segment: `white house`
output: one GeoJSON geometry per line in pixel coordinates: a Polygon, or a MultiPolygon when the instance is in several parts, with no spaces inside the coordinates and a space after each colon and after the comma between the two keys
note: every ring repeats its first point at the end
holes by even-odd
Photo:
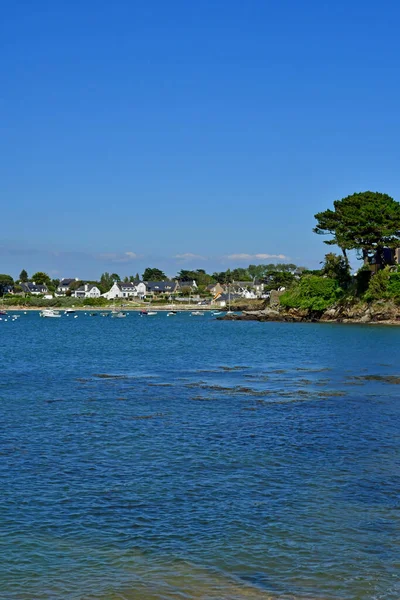
{"type": "Polygon", "coordinates": [[[69,278],[64,278],[62,279],[61,279],[55,293],[56,296],[65,296],[66,294],[70,289],[71,284],[79,280],[77,278],[73,279],[69,278]]]}
{"type": "Polygon", "coordinates": [[[136,296],[140,298],[142,298],[146,295],[147,291],[147,287],[145,283],[146,282],[137,282],[136,287],[136,296]]]}
{"type": "Polygon", "coordinates": [[[83,284],[85,285],[81,286],[75,290],[72,294],[75,298],[98,298],[102,295],[99,289],[96,285],[92,284],[83,284]]]}
{"type": "Polygon", "coordinates": [[[138,287],[145,284],[141,282],[126,282],[116,281],[110,289],[109,291],[104,294],[104,297],[108,299],[123,298],[127,299],[128,298],[138,297],[138,287]]]}

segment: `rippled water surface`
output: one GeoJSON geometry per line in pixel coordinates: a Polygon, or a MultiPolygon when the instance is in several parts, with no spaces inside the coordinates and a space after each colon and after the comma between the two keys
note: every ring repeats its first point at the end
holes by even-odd
{"type": "Polygon", "coordinates": [[[125,320],[83,315],[41,320],[34,311],[14,321],[0,321],[2,355],[0,385],[0,597],[6,599],[192,600],[287,598],[399,600],[400,594],[400,463],[400,328],[216,321],[210,315],[142,318],[133,312],[125,320]]]}

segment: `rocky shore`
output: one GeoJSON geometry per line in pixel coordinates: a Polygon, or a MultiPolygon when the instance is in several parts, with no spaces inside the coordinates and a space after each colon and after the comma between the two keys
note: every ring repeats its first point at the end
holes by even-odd
{"type": "Polygon", "coordinates": [[[225,320],[257,321],[264,322],[268,321],[285,322],[326,322],[349,323],[363,323],[400,324],[400,306],[390,301],[381,300],[371,303],[343,304],[331,307],[324,311],[314,312],[304,309],[287,309],[282,307],[276,303],[272,306],[267,306],[258,310],[245,310],[240,314],[229,314],[219,318],[225,320]]]}

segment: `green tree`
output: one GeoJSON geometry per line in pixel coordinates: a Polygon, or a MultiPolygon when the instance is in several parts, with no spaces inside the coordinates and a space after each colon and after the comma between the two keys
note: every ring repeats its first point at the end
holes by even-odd
{"type": "Polygon", "coordinates": [[[215,282],[215,281],[211,275],[207,273],[204,269],[197,269],[195,272],[195,276],[194,278],[198,286],[205,287],[215,282]]]}
{"type": "Polygon", "coordinates": [[[397,273],[391,273],[390,275],[389,282],[387,290],[389,295],[397,299],[400,298],[400,272],[395,272],[397,273]]]}
{"type": "Polygon", "coordinates": [[[114,274],[111,274],[111,278],[113,282],[117,281],[121,281],[121,280],[120,276],[116,273],[112,273],[114,274]]]}
{"type": "Polygon", "coordinates": [[[194,271],[189,270],[185,270],[181,269],[178,273],[177,272],[176,279],[186,282],[187,281],[191,283],[192,281],[196,279],[196,272],[194,271]]]}
{"type": "Polygon", "coordinates": [[[72,282],[71,283],[69,286],[69,291],[72,292],[76,291],[77,289],[83,285],[84,285],[84,282],[80,280],[76,281],[76,280],[72,282]]]}
{"type": "Polygon", "coordinates": [[[274,271],[266,275],[264,289],[267,291],[275,289],[275,290],[281,287],[289,288],[293,283],[295,278],[293,274],[289,272],[274,271]]]}
{"type": "Polygon", "coordinates": [[[388,291],[390,279],[390,272],[389,267],[386,267],[371,276],[368,288],[365,294],[365,300],[378,300],[383,299],[388,297],[388,291]]]}
{"type": "Polygon", "coordinates": [[[265,265],[253,265],[251,264],[247,269],[252,279],[256,279],[260,280],[264,278],[265,274],[265,265]]]}
{"type": "Polygon", "coordinates": [[[107,272],[103,272],[101,276],[99,284],[99,288],[102,294],[108,291],[112,286],[114,282],[113,276],[109,273],[107,272]]]}
{"type": "Polygon", "coordinates": [[[321,269],[322,274],[330,278],[337,280],[339,285],[342,289],[347,289],[351,283],[351,279],[350,268],[348,262],[345,258],[334,253],[329,253],[325,255],[325,259],[322,270],[321,269]]]}
{"type": "Polygon", "coordinates": [[[28,274],[26,270],[24,269],[23,268],[19,276],[19,280],[24,283],[28,281],[28,274]]]}
{"type": "Polygon", "coordinates": [[[280,297],[280,302],[282,306],[289,308],[295,308],[306,309],[314,311],[322,311],[333,305],[340,296],[340,289],[337,280],[326,277],[321,277],[313,275],[305,275],[293,289],[286,292],[280,297]]]}
{"type": "Polygon", "coordinates": [[[0,274],[0,295],[3,296],[6,291],[7,286],[11,286],[15,283],[13,279],[10,275],[6,274],[0,274]]]}
{"type": "Polygon", "coordinates": [[[212,276],[215,281],[221,284],[225,284],[233,282],[232,281],[232,274],[230,268],[226,271],[218,272],[214,272],[212,276]]]}
{"type": "Polygon", "coordinates": [[[247,268],[246,268],[238,267],[240,268],[236,268],[231,271],[232,280],[237,281],[250,281],[253,279],[252,278],[247,268]]]}
{"type": "Polygon", "coordinates": [[[31,280],[36,283],[34,284],[41,285],[45,285],[47,286],[51,284],[51,278],[44,272],[37,272],[33,274],[31,280]]]}
{"type": "Polygon", "coordinates": [[[334,202],[334,210],[329,209],[315,215],[317,224],[313,231],[321,235],[332,235],[331,239],[324,242],[329,245],[336,245],[340,247],[346,260],[348,251],[354,249],[360,251],[362,258],[366,259],[376,254],[381,258],[381,263],[384,264],[384,247],[395,248],[400,245],[400,204],[386,194],[375,192],[368,191],[360,193],[356,193],[334,202]]]}
{"type": "Polygon", "coordinates": [[[48,287],[49,291],[50,291],[54,293],[58,286],[59,286],[60,280],[57,278],[53,278],[50,283],[48,287]]]}
{"type": "Polygon", "coordinates": [[[163,271],[157,268],[146,268],[141,278],[145,281],[163,281],[167,279],[167,277],[163,271]]]}

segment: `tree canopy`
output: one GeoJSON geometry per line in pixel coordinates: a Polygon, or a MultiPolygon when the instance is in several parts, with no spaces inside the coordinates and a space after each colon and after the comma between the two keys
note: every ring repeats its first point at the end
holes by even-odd
{"type": "Polygon", "coordinates": [[[26,270],[24,269],[23,268],[19,276],[19,280],[22,282],[27,282],[28,280],[28,274],[26,270]]]}
{"type": "Polygon", "coordinates": [[[31,279],[36,283],[34,284],[43,285],[50,285],[51,281],[51,278],[44,272],[37,272],[33,274],[31,279]]]}
{"type": "Polygon", "coordinates": [[[340,295],[340,291],[337,280],[326,277],[322,277],[313,275],[304,275],[296,287],[286,292],[281,296],[280,301],[281,305],[287,308],[296,308],[307,309],[315,311],[322,311],[334,304],[340,295]]]}
{"type": "Polygon", "coordinates": [[[163,271],[157,268],[146,268],[143,274],[142,279],[145,281],[162,281],[167,279],[167,277],[163,271]]]}
{"type": "Polygon", "coordinates": [[[351,277],[349,264],[347,260],[343,257],[339,255],[333,253],[329,253],[325,255],[325,259],[322,270],[321,269],[321,274],[329,278],[337,280],[339,285],[342,289],[346,289],[350,285],[351,281],[351,277]]]}
{"type": "Polygon", "coordinates": [[[325,241],[326,245],[339,245],[346,259],[348,250],[356,249],[361,252],[362,257],[366,258],[376,253],[383,257],[383,248],[397,248],[400,244],[400,204],[386,194],[377,192],[365,191],[367,192],[356,193],[334,202],[334,210],[329,209],[316,214],[317,226],[312,230],[319,235],[332,235],[331,239],[325,241]]]}
{"type": "Polygon", "coordinates": [[[4,295],[5,291],[8,286],[13,286],[14,282],[13,278],[9,275],[5,274],[0,274],[0,295],[4,295]]]}

